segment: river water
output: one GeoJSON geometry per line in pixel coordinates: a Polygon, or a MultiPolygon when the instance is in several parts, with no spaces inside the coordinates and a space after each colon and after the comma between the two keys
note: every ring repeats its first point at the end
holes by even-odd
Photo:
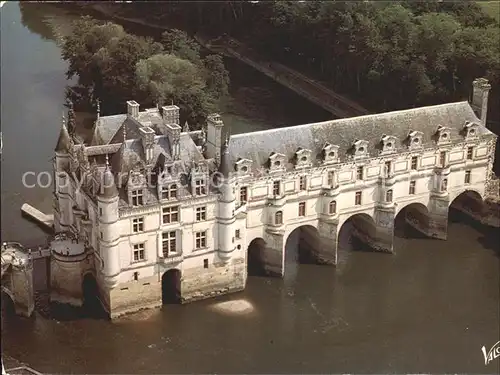
{"type": "MultiPolygon", "coordinates": [[[[457,215],[450,222],[447,242],[420,238],[406,229],[395,240],[396,255],[352,251],[339,267],[288,264],[285,279],[250,277],[245,292],[213,300],[143,312],[111,322],[95,319],[71,319],[62,321],[46,318],[37,313],[33,319],[10,317],[2,329],[3,352],[43,372],[52,373],[391,373],[433,372],[438,373],[498,373],[500,361],[496,360],[485,367],[481,346],[489,348],[500,338],[499,232],[472,223],[457,215]],[[240,315],[227,314],[213,308],[218,302],[243,300],[252,307],[251,311],[240,315]]],[[[1,240],[17,240],[27,244],[39,244],[46,235],[20,216],[20,206],[27,201],[47,212],[51,210],[51,189],[24,189],[21,178],[24,171],[49,171],[63,108],[66,63],[61,59],[52,28],[55,23],[62,28],[73,17],[50,6],[10,3],[1,9],[1,117],[3,140],[1,201],[2,205],[1,240]]],[[[223,118],[235,132],[301,122],[322,120],[325,114],[296,98],[237,63],[230,63],[235,101],[233,111],[223,118]]],[[[291,240],[286,249],[293,253],[296,247],[291,240]]]]}

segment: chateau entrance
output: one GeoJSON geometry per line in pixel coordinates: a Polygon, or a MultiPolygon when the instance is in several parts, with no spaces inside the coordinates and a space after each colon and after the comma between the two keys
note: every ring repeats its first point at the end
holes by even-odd
{"type": "Polygon", "coordinates": [[[251,241],[248,247],[247,256],[247,272],[248,276],[261,276],[265,275],[264,265],[263,261],[263,257],[265,250],[266,246],[266,242],[261,238],[256,238],[251,241]]]}
{"type": "Polygon", "coordinates": [[[175,304],[180,303],[181,299],[181,272],[177,269],[172,269],[165,272],[162,277],[162,304],[175,304]]]}

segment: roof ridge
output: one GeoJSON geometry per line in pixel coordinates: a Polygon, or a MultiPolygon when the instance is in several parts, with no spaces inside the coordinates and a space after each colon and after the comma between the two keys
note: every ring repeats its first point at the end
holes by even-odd
{"type": "Polygon", "coordinates": [[[425,110],[449,107],[460,104],[470,104],[466,101],[460,101],[458,102],[454,102],[421,107],[386,112],[364,115],[352,117],[337,119],[323,121],[319,122],[295,125],[284,127],[273,128],[269,129],[243,133],[232,135],[230,139],[235,139],[242,138],[246,136],[253,136],[261,134],[268,134],[296,129],[311,127],[318,125],[334,124],[352,120],[356,119],[384,117],[391,115],[395,115],[404,113],[408,113],[417,112],[425,110]]]}

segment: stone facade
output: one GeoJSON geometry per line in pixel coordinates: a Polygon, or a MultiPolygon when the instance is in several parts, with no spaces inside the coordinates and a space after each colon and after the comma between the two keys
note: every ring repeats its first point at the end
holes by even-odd
{"type": "Polygon", "coordinates": [[[63,239],[54,240],[51,278],[55,299],[81,305],[83,276],[90,272],[97,281],[101,301],[111,317],[162,304],[162,295],[175,283],[181,303],[244,289],[247,277],[248,249],[257,244],[254,256],[268,275],[284,276],[285,246],[291,233],[299,229],[301,242],[316,262],[323,264],[337,264],[340,232],[348,221],[354,224],[353,234],[377,251],[393,252],[394,220],[404,210],[409,221],[427,235],[446,240],[449,207],[456,198],[476,194],[483,199],[489,181],[495,137],[482,123],[486,106],[488,84],[475,81],[473,103],[462,102],[230,136],[219,115],[211,115],[202,130],[191,132],[187,125],[180,131],[178,107],[170,106],[140,111],[137,102],[128,102],[127,114],[97,118],[91,145],[80,143],[69,135],[64,122],[58,142],[54,167],[58,182],[54,195],[55,224],[57,231],[75,239],[66,251],[59,245],[63,239]]]}

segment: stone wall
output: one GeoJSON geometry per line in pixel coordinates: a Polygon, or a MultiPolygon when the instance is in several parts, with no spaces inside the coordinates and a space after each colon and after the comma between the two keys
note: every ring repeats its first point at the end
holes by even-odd
{"type": "Polygon", "coordinates": [[[28,317],[32,315],[35,306],[34,299],[33,276],[33,266],[31,262],[23,266],[12,266],[8,274],[2,281],[2,288],[7,289],[8,293],[13,300],[15,310],[16,314],[28,317]]]}

